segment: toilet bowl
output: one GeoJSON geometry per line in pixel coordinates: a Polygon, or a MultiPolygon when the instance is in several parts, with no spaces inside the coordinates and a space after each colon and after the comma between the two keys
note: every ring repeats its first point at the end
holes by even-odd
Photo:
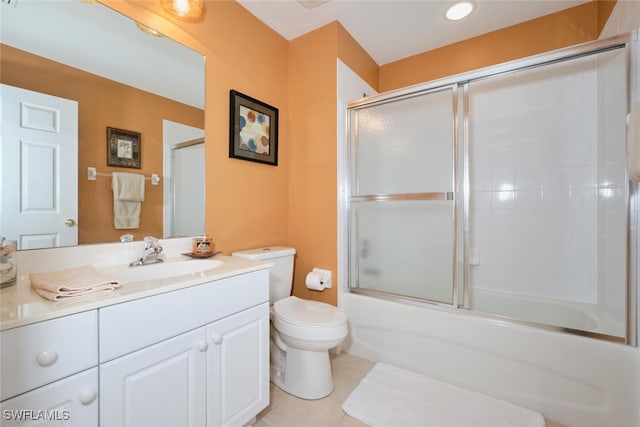
{"type": "Polygon", "coordinates": [[[292,296],[278,301],[273,305],[272,323],[286,344],[300,349],[314,351],[329,350],[342,342],[347,334],[347,316],[335,307],[325,303],[306,300],[292,296]]]}
{"type": "Polygon", "coordinates": [[[279,352],[283,352],[280,366],[272,364],[271,381],[286,392],[305,399],[317,399],[327,396],[334,389],[328,350],[340,344],[346,336],[348,331],[346,315],[331,305],[319,302],[305,300],[292,296],[274,303],[272,314],[272,345],[277,346],[279,352]]]}
{"type": "Polygon", "coordinates": [[[333,384],[329,354],[329,350],[342,342],[348,333],[347,316],[336,307],[322,302],[306,300],[290,295],[293,274],[293,256],[295,252],[294,248],[270,247],[237,252],[233,252],[233,256],[270,261],[275,265],[270,269],[271,329],[271,382],[286,392],[303,399],[317,399],[327,396],[333,389],[333,384]]]}

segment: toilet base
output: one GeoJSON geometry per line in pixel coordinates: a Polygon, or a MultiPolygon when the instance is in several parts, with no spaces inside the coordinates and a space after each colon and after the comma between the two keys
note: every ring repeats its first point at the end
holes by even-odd
{"type": "Polygon", "coordinates": [[[311,400],[323,398],[330,394],[333,389],[333,382],[329,355],[327,350],[323,351],[317,351],[301,350],[289,347],[285,353],[279,348],[280,356],[275,361],[272,353],[271,382],[284,391],[297,397],[311,400]]]}

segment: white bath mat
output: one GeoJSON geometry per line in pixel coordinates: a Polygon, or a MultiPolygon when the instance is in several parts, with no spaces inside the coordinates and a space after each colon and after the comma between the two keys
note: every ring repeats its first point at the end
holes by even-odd
{"type": "Polygon", "coordinates": [[[342,406],[343,410],[349,415],[368,425],[376,427],[538,427],[545,427],[544,418],[538,413],[486,395],[461,388],[438,380],[382,363],[377,363],[352,392],[342,406]]]}

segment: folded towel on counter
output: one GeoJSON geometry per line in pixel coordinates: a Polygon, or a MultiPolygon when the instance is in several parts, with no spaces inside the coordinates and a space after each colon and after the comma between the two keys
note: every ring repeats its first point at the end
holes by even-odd
{"type": "Polygon", "coordinates": [[[113,172],[112,175],[112,186],[114,201],[114,227],[117,229],[132,229],[139,228],[141,204],[144,200],[145,192],[145,179],[143,175],[138,174],[113,172]]]}
{"type": "Polygon", "coordinates": [[[46,299],[53,301],[59,301],[67,299],[85,296],[93,296],[105,294],[112,292],[121,285],[117,280],[113,280],[97,271],[93,266],[86,265],[79,267],[44,273],[30,273],[30,279],[31,287],[40,295],[46,299]]]}

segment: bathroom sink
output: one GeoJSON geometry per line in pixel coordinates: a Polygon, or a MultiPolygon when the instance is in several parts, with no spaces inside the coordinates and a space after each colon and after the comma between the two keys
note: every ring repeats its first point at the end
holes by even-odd
{"type": "Polygon", "coordinates": [[[207,271],[221,266],[223,262],[219,260],[187,260],[183,261],[173,261],[133,267],[124,267],[116,269],[105,270],[104,273],[117,280],[121,283],[171,278],[185,275],[200,276],[207,271]]]}

